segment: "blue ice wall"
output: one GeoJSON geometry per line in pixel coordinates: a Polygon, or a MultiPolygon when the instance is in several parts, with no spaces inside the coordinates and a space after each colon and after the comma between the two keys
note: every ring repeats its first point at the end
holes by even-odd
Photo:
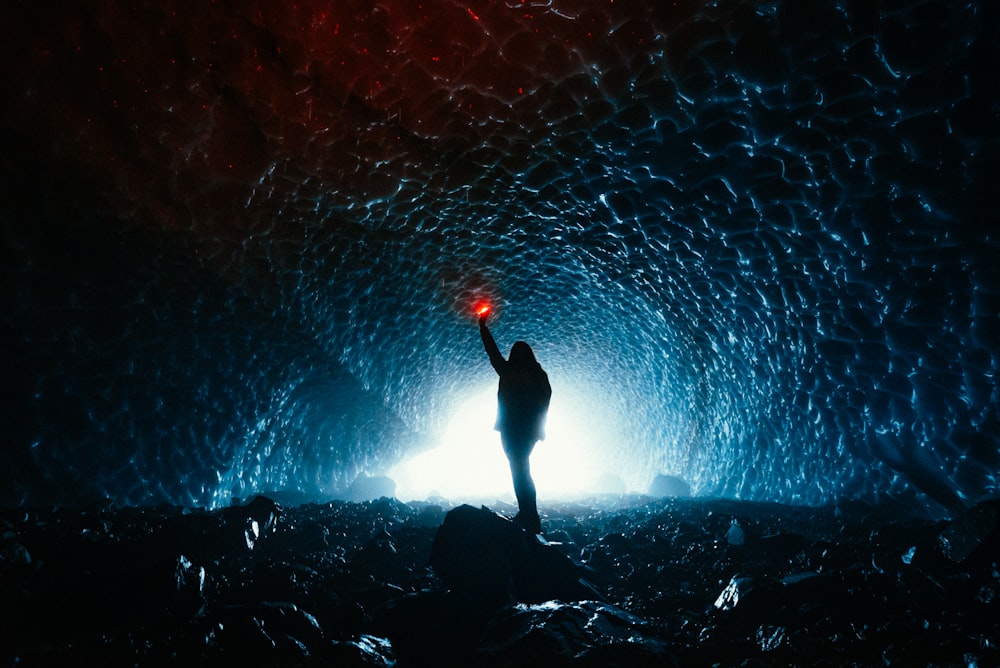
{"type": "Polygon", "coordinates": [[[658,471],[682,475],[699,494],[811,504],[846,498],[913,501],[938,514],[997,492],[1000,275],[992,187],[999,168],[998,11],[987,2],[618,2],[303,3],[279,11],[265,3],[229,8],[191,4],[3,9],[1,74],[11,101],[3,110],[3,344],[8,352],[0,501],[7,504],[80,503],[107,496],[118,503],[214,504],[268,488],[323,494],[434,441],[455,394],[486,372],[468,308],[479,295],[496,300],[498,338],[529,340],[556,383],[588,389],[594,410],[618,428],[604,450],[609,465],[639,489],[658,471]]]}

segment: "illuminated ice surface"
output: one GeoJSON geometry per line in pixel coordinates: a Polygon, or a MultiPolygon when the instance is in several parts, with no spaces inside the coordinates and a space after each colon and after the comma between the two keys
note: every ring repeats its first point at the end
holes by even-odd
{"type": "MultiPolygon", "coordinates": [[[[492,428],[497,410],[496,387],[489,388],[460,398],[449,412],[451,418],[435,447],[408,458],[390,470],[389,475],[397,484],[396,496],[402,500],[420,500],[439,496],[469,500],[488,500],[500,498],[512,502],[514,497],[508,463],[499,445],[499,436],[492,428]]],[[[565,388],[560,400],[550,407],[547,423],[548,438],[537,446],[530,463],[536,486],[541,486],[548,498],[578,497],[608,490],[601,488],[608,464],[601,451],[604,439],[613,437],[613,432],[587,418],[589,403],[585,397],[574,396],[572,388],[565,388]]]]}
{"type": "MultiPolygon", "coordinates": [[[[0,9],[2,245],[3,441],[0,500],[5,505],[79,504],[106,497],[119,504],[221,505],[259,490],[289,490],[319,499],[344,489],[358,473],[380,474],[441,445],[474,465],[503,466],[490,413],[478,401],[495,382],[469,312],[477,297],[495,301],[494,331],[504,350],[517,338],[530,341],[553,381],[553,420],[534,461],[542,496],[617,477],[639,491],[659,472],[683,477],[697,494],[814,505],[839,499],[900,500],[937,514],[997,493],[1000,258],[993,193],[998,169],[997,9],[990,2],[694,2],[385,2],[93,5],[57,9],[38,2],[0,9]]],[[[399,481],[418,491],[431,481],[399,481]]]]}

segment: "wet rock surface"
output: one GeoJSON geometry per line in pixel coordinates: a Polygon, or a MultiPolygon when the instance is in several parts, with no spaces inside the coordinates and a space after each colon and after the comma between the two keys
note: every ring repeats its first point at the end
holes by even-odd
{"type": "Polygon", "coordinates": [[[860,505],[812,508],[715,500],[613,496],[541,507],[546,544],[514,528],[507,519],[516,510],[499,501],[485,508],[381,499],[362,503],[337,502],[284,507],[267,498],[211,512],[174,507],[0,510],[0,662],[4,665],[257,665],[422,666],[426,665],[685,666],[997,665],[1000,580],[996,505],[986,504],[951,522],[930,522],[860,505]],[[727,538],[737,524],[743,533],[742,543],[727,538]]]}

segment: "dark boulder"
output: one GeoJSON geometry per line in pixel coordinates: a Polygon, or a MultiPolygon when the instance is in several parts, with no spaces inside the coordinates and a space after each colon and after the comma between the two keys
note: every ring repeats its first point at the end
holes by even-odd
{"type": "Polygon", "coordinates": [[[478,509],[468,505],[462,505],[448,512],[434,539],[429,563],[441,579],[455,594],[486,606],[496,606],[516,601],[534,603],[555,599],[571,601],[596,598],[601,596],[586,580],[587,571],[553,547],[519,528],[510,520],[484,507],[478,509]]]}
{"type": "Polygon", "coordinates": [[[942,555],[957,563],[963,562],[975,553],[986,553],[995,552],[990,547],[995,548],[1000,541],[1000,500],[991,500],[980,503],[968,510],[957,518],[938,535],[938,542],[942,555]]]}
{"type": "Polygon", "coordinates": [[[684,480],[677,476],[665,474],[659,474],[654,477],[649,487],[649,495],[655,497],[687,497],[691,496],[691,489],[689,484],[684,480]]]}
{"type": "Polygon", "coordinates": [[[638,617],[610,604],[593,601],[565,603],[558,600],[532,605],[520,604],[499,610],[484,630],[479,652],[488,665],[537,665],[539,657],[545,657],[545,664],[551,666],[661,666],[676,665],[664,642],[647,636],[648,623],[638,617]]]}

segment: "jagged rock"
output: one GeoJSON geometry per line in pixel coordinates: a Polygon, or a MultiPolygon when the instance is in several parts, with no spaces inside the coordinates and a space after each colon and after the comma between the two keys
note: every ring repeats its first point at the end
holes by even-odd
{"type": "Polygon", "coordinates": [[[187,611],[191,617],[202,609],[205,603],[206,569],[202,566],[192,563],[186,556],[182,555],[177,558],[174,573],[174,582],[177,593],[171,597],[174,601],[174,607],[179,611],[187,611]]]}
{"type": "Polygon", "coordinates": [[[471,604],[468,598],[463,599],[440,587],[436,587],[405,595],[390,601],[376,616],[374,632],[392,639],[393,648],[402,666],[459,666],[470,665],[469,657],[473,656],[485,625],[493,613],[493,609],[471,604]]]}
{"type": "Polygon", "coordinates": [[[363,545],[351,556],[351,563],[356,571],[373,575],[380,580],[389,580],[400,571],[404,562],[398,553],[393,537],[381,528],[363,545]]]}
{"type": "Polygon", "coordinates": [[[430,563],[441,579],[458,595],[479,601],[486,605],[497,605],[507,602],[540,602],[552,599],[580,600],[600,596],[585,580],[586,571],[552,546],[541,544],[536,537],[523,531],[506,518],[484,507],[478,509],[468,505],[462,505],[449,512],[434,539],[430,563]]]}
{"type": "MultiPolygon", "coordinates": [[[[280,518],[283,512],[282,507],[269,498],[262,496],[257,496],[248,504],[239,509],[243,512],[236,514],[234,524],[241,528],[248,549],[253,549],[259,540],[275,532],[280,518]]],[[[233,509],[225,509],[229,512],[233,509]]]]}
{"type": "Polygon", "coordinates": [[[235,661],[245,660],[263,664],[270,664],[300,662],[310,657],[327,655],[334,648],[334,643],[327,639],[316,617],[293,603],[263,601],[246,605],[230,605],[224,607],[210,618],[214,628],[208,647],[222,653],[228,660],[235,661]]]}
{"type": "Polygon", "coordinates": [[[750,593],[754,587],[752,578],[739,576],[732,577],[727,585],[714,602],[714,607],[719,610],[726,611],[735,609],[750,593]]]}
{"type": "Polygon", "coordinates": [[[329,502],[282,509],[266,498],[243,507],[208,511],[164,506],[144,509],[104,508],[0,511],[0,654],[24,665],[267,665],[408,666],[547,666],[664,665],[646,639],[662,641],[680,665],[952,665],[959,656],[964,664],[998,665],[996,616],[988,614],[1000,600],[991,533],[961,563],[946,557],[938,548],[943,528],[957,533],[961,518],[951,526],[929,521],[884,522],[876,512],[859,524],[847,522],[831,508],[807,508],[704,499],[642,499],[626,505],[619,498],[545,507],[547,538],[570,537],[564,546],[543,546],[491,511],[467,507],[447,517],[439,505],[382,499],[366,503],[329,502]],[[484,601],[483,571],[472,570],[465,593],[427,564],[444,521],[457,550],[467,548],[475,564],[484,542],[496,541],[503,577],[499,596],[484,601]],[[585,575],[618,609],[591,602],[593,595],[553,594],[560,570],[546,566],[549,556],[567,566],[564,580],[585,575]],[[745,545],[732,548],[722,537],[735,516],[747,533],[745,545]],[[531,599],[525,596],[524,568],[547,587],[531,599]],[[259,538],[249,550],[244,533],[248,520],[258,521],[259,538]],[[645,625],[621,619],[618,608],[649,621],[645,625]],[[454,530],[464,515],[476,539],[454,530]],[[581,568],[558,553],[589,560],[590,568],[581,568]],[[512,543],[523,554],[506,554],[512,543]]]}
{"type": "Polygon", "coordinates": [[[209,562],[224,554],[252,551],[263,541],[277,531],[283,511],[282,507],[267,497],[258,496],[246,505],[229,507],[213,512],[198,510],[168,518],[155,536],[161,550],[178,551],[196,562],[209,562]]]}
{"type": "Polygon", "coordinates": [[[25,546],[17,542],[13,542],[0,548],[0,563],[4,566],[29,566],[32,562],[32,558],[29,552],[25,546]]]}
{"type": "Polygon", "coordinates": [[[737,520],[733,519],[729,528],[726,533],[726,539],[729,544],[735,546],[742,546],[746,541],[746,536],[744,531],[737,520]]]}
{"type": "Polygon", "coordinates": [[[687,497],[691,495],[690,485],[684,480],[678,476],[666,474],[659,474],[654,477],[649,487],[649,495],[655,497],[687,497]]]}
{"type": "Polygon", "coordinates": [[[332,664],[342,668],[364,667],[389,668],[396,665],[396,659],[391,642],[385,638],[369,635],[361,635],[358,640],[346,641],[336,643],[331,653],[332,664]]]}
{"type": "Polygon", "coordinates": [[[663,642],[648,637],[643,633],[648,624],[640,618],[612,605],[593,601],[583,601],[569,604],[557,600],[533,605],[519,604],[499,611],[484,630],[479,652],[487,658],[503,657],[503,665],[536,665],[538,657],[544,656],[548,665],[637,666],[664,666],[674,663],[663,642]]]}
{"type": "Polygon", "coordinates": [[[445,510],[439,505],[435,504],[431,504],[421,509],[417,517],[417,522],[422,526],[433,527],[437,527],[443,522],[445,515],[445,510]]]}
{"type": "Polygon", "coordinates": [[[1000,499],[981,502],[961,515],[939,534],[938,541],[942,554],[953,561],[959,563],[964,561],[985,543],[997,543],[1000,537],[1000,499]]]}

